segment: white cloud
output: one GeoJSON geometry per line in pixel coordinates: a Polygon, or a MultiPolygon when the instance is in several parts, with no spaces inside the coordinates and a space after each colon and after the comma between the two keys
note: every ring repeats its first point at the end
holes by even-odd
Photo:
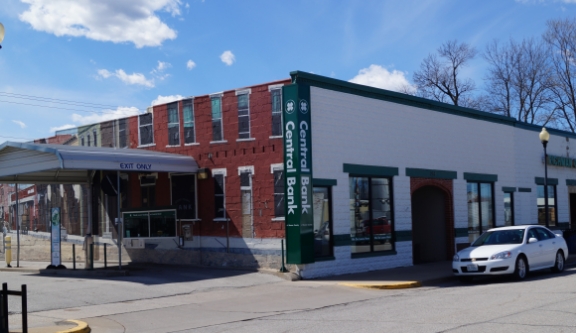
{"type": "Polygon", "coordinates": [[[178,95],[174,95],[164,96],[158,95],[158,97],[154,100],[151,103],[152,106],[157,105],[169,103],[175,101],[181,100],[185,97],[184,96],[178,95]]]}
{"type": "MultiPolygon", "coordinates": [[[[127,117],[143,113],[144,112],[135,107],[119,107],[115,110],[105,110],[100,114],[90,114],[86,115],[72,114],[72,121],[80,125],[92,124],[115,119],[127,117]]],[[[63,127],[68,125],[64,125],[59,129],[63,129],[63,127]]]]}
{"type": "Polygon", "coordinates": [[[190,70],[191,70],[196,67],[196,63],[194,61],[190,60],[188,60],[186,64],[187,69],[190,70]]]}
{"type": "Polygon", "coordinates": [[[233,53],[230,51],[228,50],[224,52],[223,53],[220,57],[221,61],[225,63],[226,65],[231,66],[235,61],[235,57],[233,53]]]}
{"type": "Polygon", "coordinates": [[[20,0],[24,3],[29,5],[28,9],[19,15],[20,20],[29,23],[35,30],[47,32],[59,36],[85,37],[89,39],[100,41],[107,41],[116,43],[133,42],[138,49],[147,46],[159,46],[166,40],[176,39],[177,32],[166,25],[155,13],[159,11],[169,12],[173,16],[180,15],[181,0],[131,0],[127,1],[109,0],[77,0],[73,1],[65,0],[20,0]]]}
{"type": "Polygon", "coordinates": [[[137,73],[127,74],[124,70],[120,69],[116,70],[115,72],[111,72],[105,69],[101,69],[97,71],[98,75],[104,78],[108,78],[112,76],[116,77],[122,81],[127,84],[134,85],[142,85],[151,88],[155,86],[153,79],[148,79],[141,73],[137,73]]]}
{"type": "Polygon", "coordinates": [[[158,65],[155,71],[159,72],[163,71],[168,68],[172,67],[172,65],[171,64],[166,62],[158,61],[158,65]]]}
{"type": "Polygon", "coordinates": [[[395,70],[391,72],[381,66],[372,64],[367,68],[361,69],[357,75],[348,82],[350,82],[399,92],[410,92],[412,93],[416,91],[416,87],[410,84],[406,77],[404,72],[395,70]]]}
{"type": "Polygon", "coordinates": [[[27,127],[25,123],[21,121],[17,120],[12,120],[14,123],[18,125],[23,129],[27,127]]]}
{"type": "Polygon", "coordinates": [[[49,131],[51,132],[55,132],[68,129],[74,128],[77,126],[72,124],[71,124],[68,124],[57,127],[51,127],[49,131]]]}

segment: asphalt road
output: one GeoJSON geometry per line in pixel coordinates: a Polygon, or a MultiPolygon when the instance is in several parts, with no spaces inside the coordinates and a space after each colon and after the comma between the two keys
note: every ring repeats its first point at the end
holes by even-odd
{"type": "MultiPolygon", "coordinates": [[[[29,326],[50,326],[64,319],[79,319],[89,323],[94,332],[368,332],[576,332],[576,267],[561,274],[533,273],[526,281],[518,283],[505,279],[486,279],[469,284],[446,283],[430,287],[395,290],[375,290],[351,288],[338,285],[335,281],[307,281],[289,282],[267,274],[239,271],[210,269],[158,267],[153,270],[136,271],[132,276],[101,279],[50,277],[29,274],[0,272],[1,282],[8,282],[10,289],[19,289],[20,284],[28,284],[29,326]]],[[[19,312],[19,299],[10,298],[10,312],[19,312]]],[[[11,316],[11,328],[18,326],[20,316],[15,314],[11,316]]]]}

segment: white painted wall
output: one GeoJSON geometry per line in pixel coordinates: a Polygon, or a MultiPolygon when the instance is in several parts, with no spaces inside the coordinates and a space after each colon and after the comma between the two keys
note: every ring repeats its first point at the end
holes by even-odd
{"type": "MultiPolygon", "coordinates": [[[[468,216],[466,182],[463,172],[490,174],[498,174],[498,181],[494,184],[496,225],[504,224],[504,208],[502,187],[531,188],[532,192],[526,193],[515,191],[514,196],[515,224],[529,224],[537,222],[536,191],[535,177],[544,177],[543,148],[538,136],[539,131],[533,131],[487,121],[480,120],[318,88],[311,87],[312,144],[313,150],[313,178],[337,179],[337,186],[333,187],[334,234],[350,234],[348,179],[348,174],[343,172],[343,163],[366,165],[399,167],[399,175],[393,179],[395,230],[411,230],[411,216],[410,177],[406,177],[406,168],[418,168],[457,171],[457,178],[453,182],[455,229],[468,227],[468,216]]],[[[412,251],[411,242],[397,242],[396,247],[398,255],[350,259],[350,247],[334,247],[336,261],[321,262],[303,266],[302,275],[306,278],[412,265],[412,251]]],[[[559,222],[569,222],[568,190],[564,179],[576,179],[576,169],[548,166],[548,177],[558,178],[557,194],[559,222]]],[[[576,152],[575,140],[552,134],[548,146],[548,154],[562,156],[569,152],[573,158],[576,152]]]]}

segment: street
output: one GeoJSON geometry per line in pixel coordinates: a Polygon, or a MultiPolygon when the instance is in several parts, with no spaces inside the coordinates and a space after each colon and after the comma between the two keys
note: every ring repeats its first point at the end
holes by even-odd
{"type": "MultiPolygon", "coordinates": [[[[559,275],[546,272],[532,273],[525,282],[515,282],[508,279],[483,279],[466,285],[455,281],[419,288],[391,290],[360,289],[341,286],[336,281],[320,280],[289,282],[269,274],[231,270],[156,266],[152,269],[135,270],[131,276],[100,279],[38,276],[30,273],[0,272],[2,282],[7,282],[10,289],[20,289],[20,284],[27,284],[29,293],[28,302],[30,326],[50,326],[66,319],[77,319],[87,322],[94,332],[359,332],[572,332],[576,330],[576,268],[572,268],[559,275]]],[[[20,326],[19,298],[10,298],[11,330],[20,326]]]]}

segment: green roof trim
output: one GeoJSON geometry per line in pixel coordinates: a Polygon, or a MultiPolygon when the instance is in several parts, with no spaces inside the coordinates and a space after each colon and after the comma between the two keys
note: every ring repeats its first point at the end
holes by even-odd
{"type": "Polygon", "coordinates": [[[329,179],[313,178],[312,182],[313,184],[313,186],[336,186],[337,184],[337,180],[335,179],[329,179]]]}
{"type": "Polygon", "coordinates": [[[430,169],[406,168],[406,176],[411,177],[424,178],[447,179],[457,179],[457,172],[455,171],[440,170],[430,169]]]}
{"type": "Polygon", "coordinates": [[[343,166],[343,172],[348,173],[353,175],[368,176],[380,176],[387,177],[398,176],[400,170],[396,167],[376,166],[365,165],[351,164],[344,163],[343,166]]]}
{"type": "Polygon", "coordinates": [[[573,186],[575,186],[576,184],[576,179],[566,179],[566,185],[573,186]]]}
{"type": "MultiPolygon", "coordinates": [[[[556,178],[549,178],[548,176],[547,181],[547,185],[558,185],[558,179],[556,178]]],[[[535,177],[535,184],[540,185],[544,185],[544,177],[535,177]]]]}
{"type": "Polygon", "coordinates": [[[514,187],[502,187],[502,191],[505,192],[516,192],[516,188],[514,187]]]}
{"type": "MultiPolygon", "coordinates": [[[[496,123],[531,131],[538,133],[542,130],[541,126],[526,123],[519,121],[514,118],[491,113],[439,102],[401,93],[391,91],[348,82],[301,71],[292,71],[290,74],[293,83],[302,84],[335,91],[396,103],[464,117],[496,123]]],[[[576,133],[547,128],[550,134],[562,136],[576,139],[576,133]]]]}
{"type": "Polygon", "coordinates": [[[532,189],[530,188],[523,188],[519,187],[518,190],[518,192],[532,192],[532,189]]]}
{"type": "Polygon", "coordinates": [[[469,181],[488,182],[497,182],[498,180],[498,176],[493,174],[489,174],[471,173],[464,172],[463,175],[464,179],[469,181]]]}

